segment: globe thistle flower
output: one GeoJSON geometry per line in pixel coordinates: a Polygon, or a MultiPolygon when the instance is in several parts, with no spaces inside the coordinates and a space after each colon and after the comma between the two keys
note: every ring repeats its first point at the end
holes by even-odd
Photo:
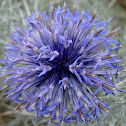
{"type": "Polygon", "coordinates": [[[6,53],[6,59],[1,61],[6,65],[3,69],[1,76],[7,76],[9,77],[5,80],[7,85],[2,89],[9,87],[10,90],[7,92],[7,96],[16,103],[20,104],[14,109],[16,110],[20,108],[21,110],[25,109],[29,112],[37,113],[37,121],[40,116],[44,118],[48,114],[48,123],[49,125],[56,120],[58,125],[63,121],[69,124],[72,120],[76,120],[79,126],[79,122],[82,122],[88,124],[95,120],[97,120],[100,125],[99,116],[100,112],[103,116],[103,111],[109,114],[109,105],[100,101],[97,94],[101,91],[105,92],[105,95],[111,94],[115,95],[119,91],[113,83],[112,78],[116,77],[120,78],[118,73],[122,68],[120,62],[123,60],[119,60],[116,51],[121,47],[119,42],[111,39],[113,35],[118,29],[115,30],[110,33],[107,32],[107,26],[110,21],[106,22],[100,21],[98,17],[95,12],[93,16],[91,16],[89,11],[85,10],[81,12],[76,10],[76,6],[75,5],[72,12],[65,5],[62,7],[54,8],[52,4],[50,7],[50,13],[48,16],[45,11],[40,13],[35,10],[30,17],[28,16],[25,20],[25,29],[23,29],[19,26],[16,26],[14,31],[11,36],[9,40],[9,44],[5,47],[6,53]]]}

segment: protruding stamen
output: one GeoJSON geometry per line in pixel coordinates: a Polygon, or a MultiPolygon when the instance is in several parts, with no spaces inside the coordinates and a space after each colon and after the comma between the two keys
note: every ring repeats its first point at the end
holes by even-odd
{"type": "Polygon", "coordinates": [[[24,37],[26,37],[22,31],[17,27],[18,32],[24,37]]]}
{"type": "Polygon", "coordinates": [[[61,25],[63,25],[63,16],[61,12],[61,16],[62,20],[61,25]]]}
{"type": "Polygon", "coordinates": [[[49,96],[50,88],[49,90],[46,97],[48,100],[49,96]]]}
{"type": "Polygon", "coordinates": [[[105,108],[100,104],[97,105],[104,110],[104,111],[110,115],[111,115],[108,109],[105,108]]]}
{"type": "Polygon", "coordinates": [[[76,7],[76,5],[73,5],[73,17],[75,15],[76,7]]]}
{"type": "Polygon", "coordinates": [[[14,45],[18,48],[19,48],[17,44],[12,40],[10,38],[9,42],[14,45]]]}
{"type": "Polygon", "coordinates": [[[70,68],[74,69],[80,67],[78,66],[80,65],[76,65],[70,68]]]}
{"type": "Polygon", "coordinates": [[[95,77],[95,75],[87,73],[85,73],[85,75],[93,77],[95,77]]]}
{"type": "Polygon", "coordinates": [[[64,89],[66,89],[67,83],[66,79],[65,81],[64,79],[64,89]]]}
{"type": "Polygon", "coordinates": [[[41,19],[39,13],[35,13],[36,21],[37,19],[40,23],[41,21],[41,19]]]}
{"type": "Polygon", "coordinates": [[[23,83],[24,82],[16,82],[16,84],[20,84],[19,85],[23,83]]]}
{"type": "Polygon", "coordinates": [[[10,87],[11,86],[8,85],[4,86],[4,87],[0,89],[0,91],[10,87]]]}
{"type": "Polygon", "coordinates": [[[93,16],[92,17],[91,21],[89,22],[92,23],[96,16],[97,12],[98,11],[95,11],[93,16]]]}
{"type": "Polygon", "coordinates": [[[66,7],[66,0],[63,5],[63,7],[66,7]]]}
{"type": "Polygon", "coordinates": [[[87,44],[86,45],[86,49],[87,47],[92,41],[92,40],[91,38],[87,44]]]}
{"type": "MultiPolygon", "coordinates": [[[[95,37],[103,31],[104,27],[102,28],[98,31],[95,33],[94,37],[95,37]]],[[[93,38],[91,38],[87,44],[86,47],[92,42],[93,38]]]]}
{"type": "Polygon", "coordinates": [[[52,115],[53,111],[52,113],[51,111],[49,121],[49,126],[50,126],[50,125],[52,121],[52,115]]]}
{"type": "MultiPolygon", "coordinates": [[[[20,77],[25,75],[29,73],[28,71],[27,73],[23,73],[19,75],[15,76],[18,77],[16,76],[20,77]]],[[[15,77],[14,76],[14,78],[15,78],[15,77]]]]}
{"type": "Polygon", "coordinates": [[[85,17],[81,17],[80,19],[77,27],[79,27],[79,26],[84,18],[85,17]]]}
{"type": "Polygon", "coordinates": [[[114,91],[116,90],[115,87],[112,87],[106,84],[102,84],[103,86],[110,89],[114,91]]]}
{"type": "Polygon", "coordinates": [[[81,111],[82,110],[77,110],[82,120],[85,122],[85,119],[81,111]]]}
{"type": "Polygon", "coordinates": [[[53,20],[54,18],[54,10],[53,6],[51,6],[52,18],[53,20]]]}
{"type": "Polygon", "coordinates": [[[107,56],[100,58],[103,60],[107,59],[112,58],[115,56],[113,55],[109,56],[107,56]]]}
{"type": "Polygon", "coordinates": [[[3,72],[8,71],[12,71],[12,69],[7,69],[9,68],[1,70],[3,72]]]}
{"type": "Polygon", "coordinates": [[[104,27],[102,28],[95,33],[94,37],[95,37],[103,31],[104,27]]]}
{"type": "Polygon", "coordinates": [[[56,114],[56,115],[58,119],[59,115],[60,103],[57,107],[56,114]]]}
{"type": "Polygon", "coordinates": [[[35,52],[39,54],[41,53],[36,49],[33,47],[29,45],[26,46],[29,48],[30,48],[35,52]]]}
{"type": "Polygon", "coordinates": [[[50,32],[53,33],[51,28],[49,24],[49,26],[50,32]]]}
{"type": "Polygon", "coordinates": [[[33,23],[29,20],[27,21],[31,22],[29,23],[35,27],[34,23],[33,23]]]}
{"type": "Polygon", "coordinates": [[[16,94],[13,92],[7,95],[4,95],[5,98],[11,97],[9,96],[16,94]]]}
{"type": "Polygon", "coordinates": [[[14,112],[18,109],[23,105],[23,102],[19,103],[19,105],[12,111],[14,112]]]}
{"type": "Polygon", "coordinates": [[[2,76],[8,76],[16,74],[14,73],[10,73],[6,74],[2,74],[2,76]]]}
{"type": "Polygon", "coordinates": [[[18,62],[23,61],[24,61],[23,57],[21,60],[21,58],[17,59],[19,58],[12,58],[14,59],[10,59],[10,61],[15,62],[16,61],[20,61],[18,62]]]}
{"type": "Polygon", "coordinates": [[[60,83],[58,84],[62,83],[62,86],[64,87],[64,91],[66,89],[68,81],[68,78],[66,77],[58,82],[60,83]]]}
{"type": "Polygon", "coordinates": [[[31,102],[27,102],[21,109],[21,111],[27,107],[30,103],[31,102]]]}
{"type": "Polygon", "coordinates": [[[35,107],[38,102],[40,98],[36,98],[38,99],[32,104],[32,107],[35,107]]]}
{"type": "Polygon", "coordinates": [[[47,21],[49,28],[50,32],[53,33],[51,28],[50,25],[49,21],[47,21]]]}
{"type": "Polygon", "coordinates": [[[105,38],[109,38],[111,36],[119,30],[119,29],[120,28],[116,29],[110,33],[106,36],[105,37],[105,38]]]}
{"type": "MultiPolygon", "coordinates": [[[[66,8],[66,2],[64,2],[63,7],[63,11],[65,12],[66,11],[65,6],[66,8]]],[[[63,15],[64,15],[64,14],[63,13],[63,15]]]]}
{"type": "Polygon", "coordinates": [[[83,98],[81,98],[81,100],[83,103],[83,104],[88,111],[89,109],[87,103],[85,102],[83,98]]]}

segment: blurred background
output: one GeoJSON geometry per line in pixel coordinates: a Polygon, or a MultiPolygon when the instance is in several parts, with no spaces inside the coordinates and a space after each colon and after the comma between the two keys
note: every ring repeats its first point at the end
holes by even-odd
{"type": "MultiPolygon", "coordinates": [[[[6,44],[11,33],[14,30],[14,26],[17,25],[23,26],[23,20],[26,16],[31,14],[33,10],[37,10],[36,9],[40,12],[45,10],[49,13],[49,6],[50,2],[54,2],[54,6],[56,7],[60,4],[62,6],[64,2],[64,0],[0,0],[0,60],[4,58],[4,50],[2,50],[6,44]]],[[[120,27],[120,30],[113,37],[113,39],[120,41],[121,41],[122,44],[126,42],[126,0],[65,0],[66,2],[67,7],[68,7],[72,10],[74,4],[76,4],[78,10],[88,9],[93,16],[93,14],[96,9],[100,19],[100,20],[107,21],[112,17],[114,17],[108,26],[108,31],[110,32],[115,29],[119,27],[120,27]]],[[[7,98],[5,98],[5,94],[7,91],[6,89],[1,91],[0,92],[0,126],[48,126],[45,122],[46,120],[42,118],[36,123],[35,122],[36,115],[29,113],[24,110],[23,112],[17,111],[13,114],[12,111],[16,106],[16,104],[15,104],[7,98]]],[[[102,93],[100,97],[99,95],[99,99],[105,103],[111,104],[110,105],[111,109],[110,110],[111,116],[101,118],[101,126],[126,126],[126,93],[119,93],[117,94],[119,95],[115,96],[110,95],[105,97],[102,93]]],[[[120,82],[116,83],[117,87],[121,89],[126,90],[126,68],[125,66],[126,62],[124,62],[123,65],[125,67],[124,69],[120,74],[121,78],[120,82]]],[[[125,45],[118,51],[119,55],[119,58],[125,59],[126,61],[126,45],[125,45]]],[[[1,87],[5,86],[4,79],[6,78],[0,78],[0,89],[1,87]]],[[[64,124],[64,123],[61,125],[66,126],[77,126],[77,124],[76,123],[68,124],[64,124]]],[[[98,124],[95,120],[91,126],[98,126],[98,124]]],[[[1,65],[0,63],[0,70],[3,66],[2,63],[1,65]]]]}

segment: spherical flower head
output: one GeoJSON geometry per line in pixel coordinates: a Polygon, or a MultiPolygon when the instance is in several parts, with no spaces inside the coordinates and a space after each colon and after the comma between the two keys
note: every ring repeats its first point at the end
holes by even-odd
{"type": "Polygon", "coordinates": [[[80,122],[88,124],[94,120],[97,120],[99,124],[99,113],[103,114],[102,112],[104,111],[109,114],[109,106],[98,99],[97,94],[98,92],[103,91],[107,95],[111,93],[115,95],[118,91],[111,78],[119,77],[118,73],[122,68],[120,64],[121,60],[118,59],[116,52],[120,47],[120,42],[111,39],[113,34],[119,29],[110,32],[112,33],[107,33],[107,26],[109,22],[100,21],[96,13],[96,11],[92,17],[87,9],[81,12],[76,10],[76,6],[74,6],[72,13],[66,6],[55,8],[51,4],[50,9],[50,13],[48,16],[45,11],[40,13],[35,10],[30,17],[25,18],[25,30],[18,26],[15,27],[15,30],[12,34],[9,40],[9,44],[5,47],[6,53],[6,59],[2,61],[6,65],[3,69],[2,76],[9,76],[5,81],[6,81],[7,86],[3,88],[9,87],[10,91],[6,93],[10,99],[19,104],[15,109],[15,110],[19,108],[22,110],[25,109],[29,112],[37,113],[37,120],[41,116],[41,118],[49,116],[48,122],[50,126],[51,122],[56,122],[59,126],[62,121],[69,123],[73,120],[77,120],[77,125],[80,122]]]}

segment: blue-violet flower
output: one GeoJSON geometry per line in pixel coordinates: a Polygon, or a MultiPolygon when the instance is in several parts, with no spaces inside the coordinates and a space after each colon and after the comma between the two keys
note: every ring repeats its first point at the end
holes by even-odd
{"type": "Polygon", "coordinates": [[[7,93],[8,97],[16,103],[20,103],[15,109],[16,111],[19,107],[22,111],[25,107],[28,112],[33,112],[37,114],[37,120],[40,116],[44,118],[48,114],[48,122],[49,126],[52,122],[59,124],[63,121],[69,123],[73,120],[77,120],[77,125],[81,122],[88,124],[95,120],[97,120],[100,125],[99,118],[99,112],[103,115],[103,111],[109,114],[109,105],[101,102],[97,95],[102,91],[107,95],[111,93],[115,95],[118,91],[112,80],[112,78],[116,77],[120,78],[118,73],[122,68],[120,64],[121,61],[117,57],[116,51],[121,47],[119,42],[111,39],[113,35],[118,29],[113,31],[108,34],[107,31],[107,26],[110,21],[106,22],[100,21],[95,11],[92,17],[87,9],[81,12],[76,10],[76,6],[75,5],[72,12],[65,5],[62,7],[54,8],[52,4],[50,7],[50,14],[47,16],[46,11],[39,13],[38,11],[34,11],[30,17],[28,16],[25,20],[25,30],[18,26],[15,27],[15,30],[12,34],[10,38],[9,43],[5,48],[6,52],[6,59],[1,61],[6,65],[2,69],[3,71],[1,76],[7,76],[9,77],[5,80],[7,85],[3,88],[9,87],[10,90],[7,93]]]}

